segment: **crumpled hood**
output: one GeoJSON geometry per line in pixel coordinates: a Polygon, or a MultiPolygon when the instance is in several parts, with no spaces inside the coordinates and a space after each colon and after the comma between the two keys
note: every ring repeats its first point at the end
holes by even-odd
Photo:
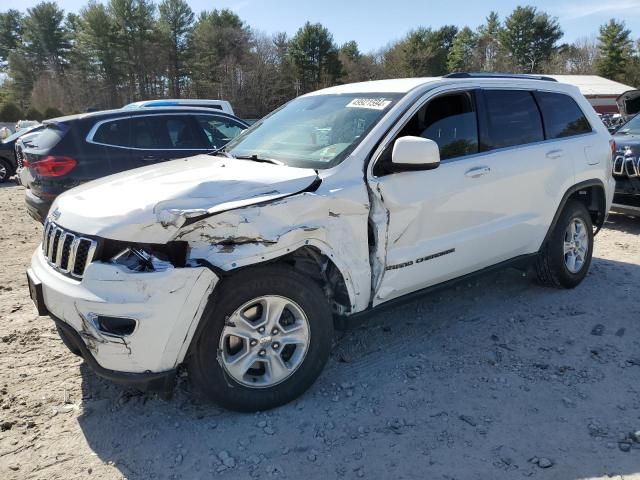
{"type": "Polygon", "coordinates": [[[112,175],[72,189],[58,197],[51,208],[52,219],[64,228],[83,234],[125,241],[147,243],[164,243],[172,239],[176,232],[188,219],[283,197],[303,191],[319,178],[314,170],[205,155],[193,157],[166,162],[112,175]]]}

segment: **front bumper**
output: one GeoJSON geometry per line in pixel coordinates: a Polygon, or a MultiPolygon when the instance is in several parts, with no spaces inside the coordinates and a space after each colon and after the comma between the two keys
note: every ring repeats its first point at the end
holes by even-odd
{"type": "Polygon", "coordinates": [[[173,390],[176,380],[176,369],[156,373],[152,372],[137,373],[123,372],[107,369],[101,366],[89,350],[79,334],[69,325],[63,321],[52,316],[52,318],[67,342],[77,349],[84,360],[94,372],[100,376],[116,383],[132,386],[144,391],[169,392],[173,390]]]}
{"type": "MultiPolygon", "coordinates": [[[[28,187],[25,191],[25,202],[28,214],[34,219],[43,224],[46,217],[52,204],[52,201],[48,201],[41,198],[35,195],[28,187]]],[[[27,184],[23,182],[23,178],[21,178],[21,183],[25,185],[27,184]]]]}
{"type": "Polygon", "coordinates": [[[87,267],[82,280],[70,278],[56,271],[49,265],[40,248],[33,253],[29,276],[42,285],[43,302],[48,313],[79,349],[87,362],[98,374],[125,383],[162,383],[172,376],[177,366],[182,363],[209,296],[219,278],[206,267],[186,268],[172,268],[157,272],[132,272],[123,267],[95,261],[87,267]],[[130,335],[120,336],[104,332],[95,319],[99,316],[119,317],[136,320],[136,327],[130,335]]]}

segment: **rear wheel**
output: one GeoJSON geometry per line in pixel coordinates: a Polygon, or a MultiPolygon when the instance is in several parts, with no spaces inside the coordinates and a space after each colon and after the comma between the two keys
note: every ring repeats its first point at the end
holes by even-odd
{"type": "Polygon", "coordinates": [[[4,159],[0,158],[0,183],[2,183],[9,179],[12,173],[12,167],[10,163],[4,159]]]}
{"type": "Polygon", "coordinates": [[[194,383],[207,397],[229,409],[244,411],[266,410],[287,403],[301,394],[312,384],[321,372],[330,352],[333,330],[331,311],[322,290],[314,281],[287,267],[274,265],[248,270],[226,279],[216,291],[203,315],[204,326],[193,346],[189,365],[190,375],[194,383]]]}
{"type": "Polygon", "coordinates": [[[542,251],[537,263],[537,276],[540,283],[549,286],[560,288],[574,288],[584,279],[588,272],[592,258],[593,246],[593,229],[591,217],[583,203],[571,199],[566,205],[547,243],[542,251]]]}

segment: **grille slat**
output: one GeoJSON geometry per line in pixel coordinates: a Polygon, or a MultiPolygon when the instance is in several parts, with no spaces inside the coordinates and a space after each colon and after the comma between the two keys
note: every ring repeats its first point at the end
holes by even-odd
{"type": "Polygon", "coordinates": [[[96,241],[88,238],[76,236],[74,233],[69,232],[47,220],[45,224],[43,236],[42,250],[50,265],[59,271],[77,278],[81,278],[84,273],[87,266],[93,259],[97,245],[96,241]]]}

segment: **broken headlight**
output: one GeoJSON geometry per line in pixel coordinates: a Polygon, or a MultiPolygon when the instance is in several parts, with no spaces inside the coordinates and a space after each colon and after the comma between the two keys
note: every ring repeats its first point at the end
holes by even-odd
{"type": "Polygon", "coordinates": [[[126,242],[110,240],[104,240],[99,251],[98,259],[105,262],[123,266],[132,271],[137,272],[143,272],[164,271],[171,267],[182,268],[186,266],[187,251],[188,247],[186,242],[178,241],[174,241],[163,245],[159,244],[126,243],[126,242]]]}
{"type": "Polygon", "coordinates": [[[140,248],[128,247],[110,259],[110,262],[114,264],[123,266],[134,272],[142,272],[165,271],[173,266],[170,261],[159,258],[152,253],[140,248]]]}

